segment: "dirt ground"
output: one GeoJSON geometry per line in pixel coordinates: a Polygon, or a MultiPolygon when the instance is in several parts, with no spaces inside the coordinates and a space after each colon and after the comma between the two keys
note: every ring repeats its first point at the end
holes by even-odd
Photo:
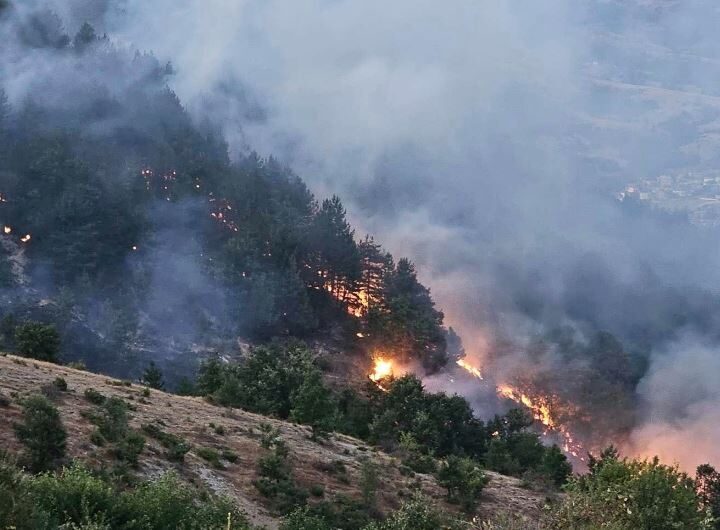
{"type": "MultiPolygon", "coordinates": [[[[6,355],[0,357],[0,394],[13,398],[10,406],[0,409],[0,448],[13,452],[22,450],[14,435],[13,424],[20,420],[21,410],[17,398],[36,392],[59,376],[66,380],[69,391],[60,393],[54,399],[68,432],[68,456],[94,465],[102,465],[113,461],[108,448],[97,447],[89,441],[94,427],[82,414],[96,408],[84,396],[85,389],[92,388],[106,396],[119,396],[132,405],[130,426],[139,429],[142,424],[158,422],[163,430],[185,439],[195,448],[210,448],[233,451],[239,458],[235,463],[224,462],[225,469],[216,469],[190,450],[183,463],[172,463],[165,459],[163,446],[150,437],[140,459],[139,474],[151,478],[171,469],[190,482],[200,484],[217,493],[229,496],[244,510],[252,523],[274,529],[278,527],[278,518],[268,509],[266,500],[254,487],[258,459],[268,452],[260,446],[261,424],[269,424],[278,428],[289,449],[295,478],[303,487],[322,485],[325,499],[341,494],[360,499],[361,462],[369,457],[379,474],[378,505],[383,512],[395,509],[417,489],[446,510],[456,510],[443,501],[444,492],[430,475],[402,476],[398,459],[381,452],[361,441],[344,435],[332,435],[329,440],[319,443],[310,440],[309,428],[239,410],[215,406],[200,398],[179,396],[152,390],[149,397],[143,397],[144,387],[134,383],[130,385],[108,377],[52,364],[6,355]],[[345,473],[332,473],[328,464],[344,464],[345,473]],[[209,425],[222,426],[222,435],[209,425]]],[[[545,501],[545,495],[521,487],[521,480],[489,472],[490,481],[483,492],[477,518],[484,519],[500,512],[519,514],[531,520],[537,517],[545,501]]]]}

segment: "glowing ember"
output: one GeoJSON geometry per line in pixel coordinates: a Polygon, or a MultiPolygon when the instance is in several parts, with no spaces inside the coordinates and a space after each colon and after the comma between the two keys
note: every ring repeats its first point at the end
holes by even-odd
{"type": "Polygon", "coordinates": [[[132,248],[133,251],[137,251],[138,247],[135,245],[133,245],[132,248]]]}
{"type": "Polygon", "coordinates": [[[376,383],[381,389],[382,387],[378,383],[385,378],[393,376],[394,373],[393,368],[393,364],[391,360],[383,357],[376,357],[374,360],[374,370],[369,376],[370,380],[376,383]]]}
{"type": "Polygon", "coordinates": [[[477,368],[468,363],[465,359],[458,359],[456,362],[458,366],[459,366],[477,378],[482,380],[483,378],[481,371],[477,368]]]}
{"type": "Polygon", "coordinates": [[[12,232],[12,228],[11,227],[6,225],[5,227],[4,225],[4,233],[6,234],[10,234],[12,232]]]}
{"type": "Polygon", "coordinates": [[[31,240],[31,236],[29,233],[21,238],[21,242],[26,243],[30,241],[31,240]]]}
{"type": "Polygon", "coordinates": [[[358,338],[363,338],[366,336],[363,333],[360,332],[356,333],[356,335],[358,338]]]}

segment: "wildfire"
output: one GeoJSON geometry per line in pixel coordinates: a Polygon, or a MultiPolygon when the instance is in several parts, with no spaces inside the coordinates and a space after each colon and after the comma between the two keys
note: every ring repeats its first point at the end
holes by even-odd
{"type": "Polygon", "coordinates": [[[12,232],[12,228],[9,226],[5,225],[3,230],[5,234],[10,234],[12,232]]]}
{"type": "MultiPolygon", "coordinates": [[[[538,421],[545,427],[544,434],[547,435],[551,432],[560,436],[562,440],[562,447],[563,451],[584,462],[586,458],[582,456],[585,452],[583,446],[575,440],[573,436],[564,425],[558,423],[553,413],[550,398],[544,396],[532,397],[525,392],[506,384],[499,384],[496,390],[499,396],[513,401],[525,407],[532,415],[538,421]]],[[[456,364],[478,379],[483,379],[481,371],[463,359],[459,359],[456,364]]]]}
{"type": "Polygon", "coordinates": [[[542,396],[533,398],[522,392],[508,385],[502,384],[497,387],[497,391],[500,396],[504,397],[524,406],[532,413],[533,417],[546,427],[544,434],[548,434],[551,431],[560,435],[563,441],[562,446],[563,451],[584,462],[585,458],[581,456],[585,451],[583,447],[579,442],[575,441],[573,436],[564,425],[558,424],[554,418],[549,399],[542,396]]]}
{"type": "Polygon", "coordinates": [[[380,383],[383,379],[394,376],[393,361],[385,357],[379,356],[374,358],[374,367],[373,372],[369,375],[369,379],[375,383],[380,389],[385,390],[380,383]]]}
{"type": "Polygon", "coordinates": [[[470,364],[464,359],[457,359],[456,364],[471,374],[479,379],[484,380],[482,373],[480,369],[475,367],[470,364]]]}
{"type": "Polygon", "coordinates": [[[21,242],[26,243],[30,241],[31,239],[31,234],[27,234],[21,238],[21,242]]]}

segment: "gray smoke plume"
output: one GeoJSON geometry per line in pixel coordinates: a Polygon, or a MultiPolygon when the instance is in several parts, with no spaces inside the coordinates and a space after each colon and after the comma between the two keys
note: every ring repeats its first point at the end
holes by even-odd
{"type": "MultiPolygon", "coordinates": [[[[346,200],[355,225],[376,235],[395,254],[412,258],[472,357],[492,363],[504,378],[534,370],[561,370],[567,360],[551,351],[533,358],[527,353],[535,339],[556,328],[571,328],[583,344],[599,329],[614,334],[647,372],[638,376],[639,430],[631,436],[643,451],[665,451],[678,427],[687,430],[688,439],[708,439],[704,414],[720,404],[717,393],[707,392],[689,404],[682,400],[683,368],[697,360],[705,374],[720,375],[717,363],[720,258],[715,229],[692,226],[679,214],[660,213],[631,200],[619,202],[614,195],[630,183],[661,176],[710,175],[720,160],[720,51],[715,34],[720,12],[711,0],[551,0],[544,3],[461,0],[450,5],[427,1],[325,1],[133,0],[94,2],[75,0],[55,4],[71,31],[87,19],[118,42],[155,52],[161,61],[171,60],[178,71],[172,86],[197,118],[220,122],[235,154],[251,148],[287,161],[319,194],[338,193],[346,200]],[[655,433],[667,442],[654,447],[647,435],[655,433]],[[687,335],[694,336],[702,348],[688,348],[687,335]]],[[[17,98],[32,77],[32,68],[11,76],[10,93],[17,98]]],[[[696,451],[701,461],[717,456],[707,444],[696,451]]],[[[688,463],[680,451],[666,454],[688,463]]]]}

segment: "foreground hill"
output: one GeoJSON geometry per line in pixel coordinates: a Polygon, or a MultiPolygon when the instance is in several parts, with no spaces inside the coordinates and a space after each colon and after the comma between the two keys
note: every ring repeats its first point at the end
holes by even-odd
{"type": "MultiPolygon", "coordinates": [[[[398,460],[371,447],[359,440],[343,435],[334,435],[328,440],[320,443],[310,440],[310,428],[242,411],[215,406],[200,398],[180,396],[152,390],[148,396],[144,387],[97,374],[9,355],[0,357],[0,395],[11,398],[3,411],[4,421],[0,423],[0,446],[12,453],[21,451],[12,426],[22,417],[18,398],[44,390],[55,402],[68,432],[68,456],[98,468],[112,460],[110,449],[94,445],[90,438],[95,427],[89,419],[95,407],[84,395],[90,388],[107,397],[116,396],[131,404],[130,426],[138,429],[149,424],[161,426],[163,431],[187,441],[193,447],[181,464],[168,461],[163,446],[150,436],[140,458],[138,473],[147,479],[172,469],[188,482],[233,499],[247,514],[252,523],[276,529],[279,520],[252,482],[258,477],[258,460],[269,451],[260,446],[264,428],[268,425],[277,428],[289,450],[295,478],[299,484],[325,498],[341,495],[359,499],[362,495],[362,469],[365,461],[370,461],[378,475],[377,507],[384,513],[396,508],[417,490],[448,510],[457,509],[445,503],[444,492],[430,475],[416,474],[412,477],[403,475],[398,460]],[[227,452],[238,459],[232,463],[223,459],[214,465],[197,455],[205,449],[215,449],[218,453],[227,452]],[[53,391],[53,381],[60,376],[67,382],[67,392],[53,391]]],[[[521,488],[521,480],[489,472],[490,481],[484,491],[478,512],[483,519],[505,511],[520,514],[530,519],[537,517],[545,499],[542,494],[521,488]]]]}

